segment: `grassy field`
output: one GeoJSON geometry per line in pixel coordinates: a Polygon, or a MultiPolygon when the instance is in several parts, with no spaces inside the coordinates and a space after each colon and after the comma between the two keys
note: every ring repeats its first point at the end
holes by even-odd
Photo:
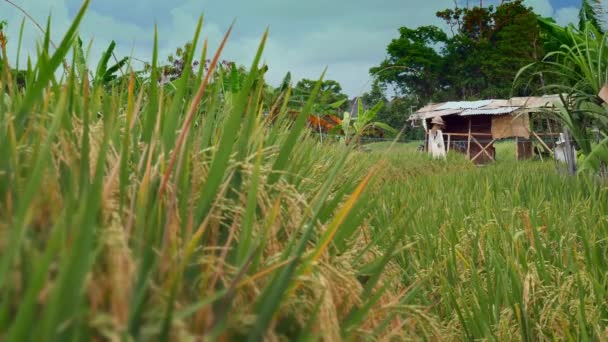
{"type": "MultiPolygon", "coordinates": [[[[447,162],[426,160],[406,146],[390,150],[384,146],[369,158],[388,158],[389,166],[380,173],[381,182],[374,190],[378,199],[370,219],[375,237],[382,236],[388,241],[398,235],[394,251],[399,270],[395,276],[404,292],[398,311],[406,318],[394,332],[414,339],[424,336],[429,339],[552,340],[607,339],[608,306],[605,300],[607,285],[608,188],[593,181],[559,176],[552,161],[515,163],[507,157],[495,164],[480,168],[471,166],[459,156],[451,156],[447,162]]],[[[512,151],[510,143],[499,148],[512,151]]]]}
{"type": "MultiPolygon", "coordinates": [[[[413,145],[376,144],[368,151],[336,143],[319,143],[304,127],[320,83],[296,118],[287,114],[288,91],[272,103],[263,102],[264,76],[260,62],[266,35],[241,87],[226,86],[231,72],[217,65],[222,49],[214,56],[208,72],[186,74],[168,86],[159,84],[158,56],[154,53],[150,78],[141,83],[133,74],[112,85],[91,81],[72,42],[83,10],[55,51],[46,40],[35,64],[26,71],[26,86],[20,90],[7,67],[0,74],[0,82],[6,93],[0,105],[0,340],[264,340],[454,340],[471,339],[504,340],[607,339],[608,231],[608,189],[595,179],[559,177],[551,163],[502,161],[479,168],[453,152],[446,161],[432,161],[413,145]],[[71,51],[74,57],[64,75],[58,71],[71,51]]],[[[198,42],[201,23],[192,42],[198,42]]]]}

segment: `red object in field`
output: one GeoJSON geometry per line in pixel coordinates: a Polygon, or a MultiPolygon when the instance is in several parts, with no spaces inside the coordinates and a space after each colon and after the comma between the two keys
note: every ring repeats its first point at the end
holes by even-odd
{"type": "Polygon", "coordinates": [[[334,115],[322,115],[324,116],[316,115],[309,115],[307,119],[309,125],[312,129],[317,131],[320,130],[324,133],[327,133],[333,130],[336,126],[340,126],[342,124],[342,120],[338,117],[334,115]]]}

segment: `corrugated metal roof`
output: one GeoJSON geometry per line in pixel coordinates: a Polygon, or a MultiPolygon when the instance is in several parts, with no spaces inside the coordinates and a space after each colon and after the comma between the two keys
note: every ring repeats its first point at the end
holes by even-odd
{"type": "Polygon", "coordinates": [[[450,115],[459,114],[463,111],[459,109],[454,110],[454,109],[450,110],[436,110],[434,111],[420,112],[413,115],[417,115],[420,119],[425,119],[437,117],[441,117],[450,115]]]}
{"type": "Polygon", "coordinates": [[[502,107],[500,108],[491,108],[485,109],[487,108],[477,109],[468,109],[464,111],[459,114],[460,116],[481,115],[500,115],[509,114],[514,112],[520,109],[522,107],[502,107]]]}
{"type": "Polygon", "coordinates": [[[443,110],[466,109],[475,109],[483,107],[488,105],[492,103],[492,100],[483,100],[479,101],[463,101],[451,102],[447,102],[435,109],[439,110],[443,110]]]}
{"type": "Polygon", "coordinates": [[[539,97],[516,97],[508,100],[500,99],[476,101],[456,101],[434,104],[430,104],[422,108],[412,115],[410,120],[416,120],[453,115],[469,116],[470,115],[503,115],[512,113],[518,111],[528,111],[541,108],[549,108],[554,106],[554,103],[560,101],[559,95],[547,95],[539,97]]]}
{"type": "Polygon", "coordinates": [[[513,105],[509,103],[509,100],[505,100],[499,99],[501,100],[492,100],[491,103],[486,106],[482,107],[486,109],[497,108],[506,107],[513,106],[513,105]]]}

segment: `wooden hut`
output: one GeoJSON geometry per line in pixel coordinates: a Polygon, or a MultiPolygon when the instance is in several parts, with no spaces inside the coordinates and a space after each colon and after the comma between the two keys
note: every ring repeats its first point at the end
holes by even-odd
{"type": "Polygon", "coordinates": [[[499,140],[509,138],[516,138],[517,154],[518,159],[527,159],[532,156],[534,143],[539,144],[545,152],[552,153],[551,140],[559,135],[559,130],[554,123],[547,122],[546,111],[555,109],[554,103],[561,101],[558,95],[537,97],[519,97],[506,100],[491,100],[448,102],[428,105],[414,113],[409,119],[415,123],[421,123],[427,131],[431,120],[436,117],[441,117],[445,122],[445,127],[443,131],[447,151],[454,150],[466,154],[468,158],[479,164],[487,163],[496,160],[496,155],[494,143],[499,140]],[[541,119],[540,123],[535,121],[541,119]]]}

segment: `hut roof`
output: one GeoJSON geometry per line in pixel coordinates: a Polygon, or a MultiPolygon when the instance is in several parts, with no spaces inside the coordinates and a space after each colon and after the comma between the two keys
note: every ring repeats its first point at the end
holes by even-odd
{"type": "Polygon", "coordinates": [[[467,116],[472,115],[504,115],[513,113],[519,111],[531,110],[545,108],[552,108],[556,102],[560,101],[559,95],[547,95],[539,97],[516,97],[508,100],[498,99],[475,101],[454,101],[427,105],[416,112],[411,116],[409,120],[420,120],[451,115],[467,116]]]}

